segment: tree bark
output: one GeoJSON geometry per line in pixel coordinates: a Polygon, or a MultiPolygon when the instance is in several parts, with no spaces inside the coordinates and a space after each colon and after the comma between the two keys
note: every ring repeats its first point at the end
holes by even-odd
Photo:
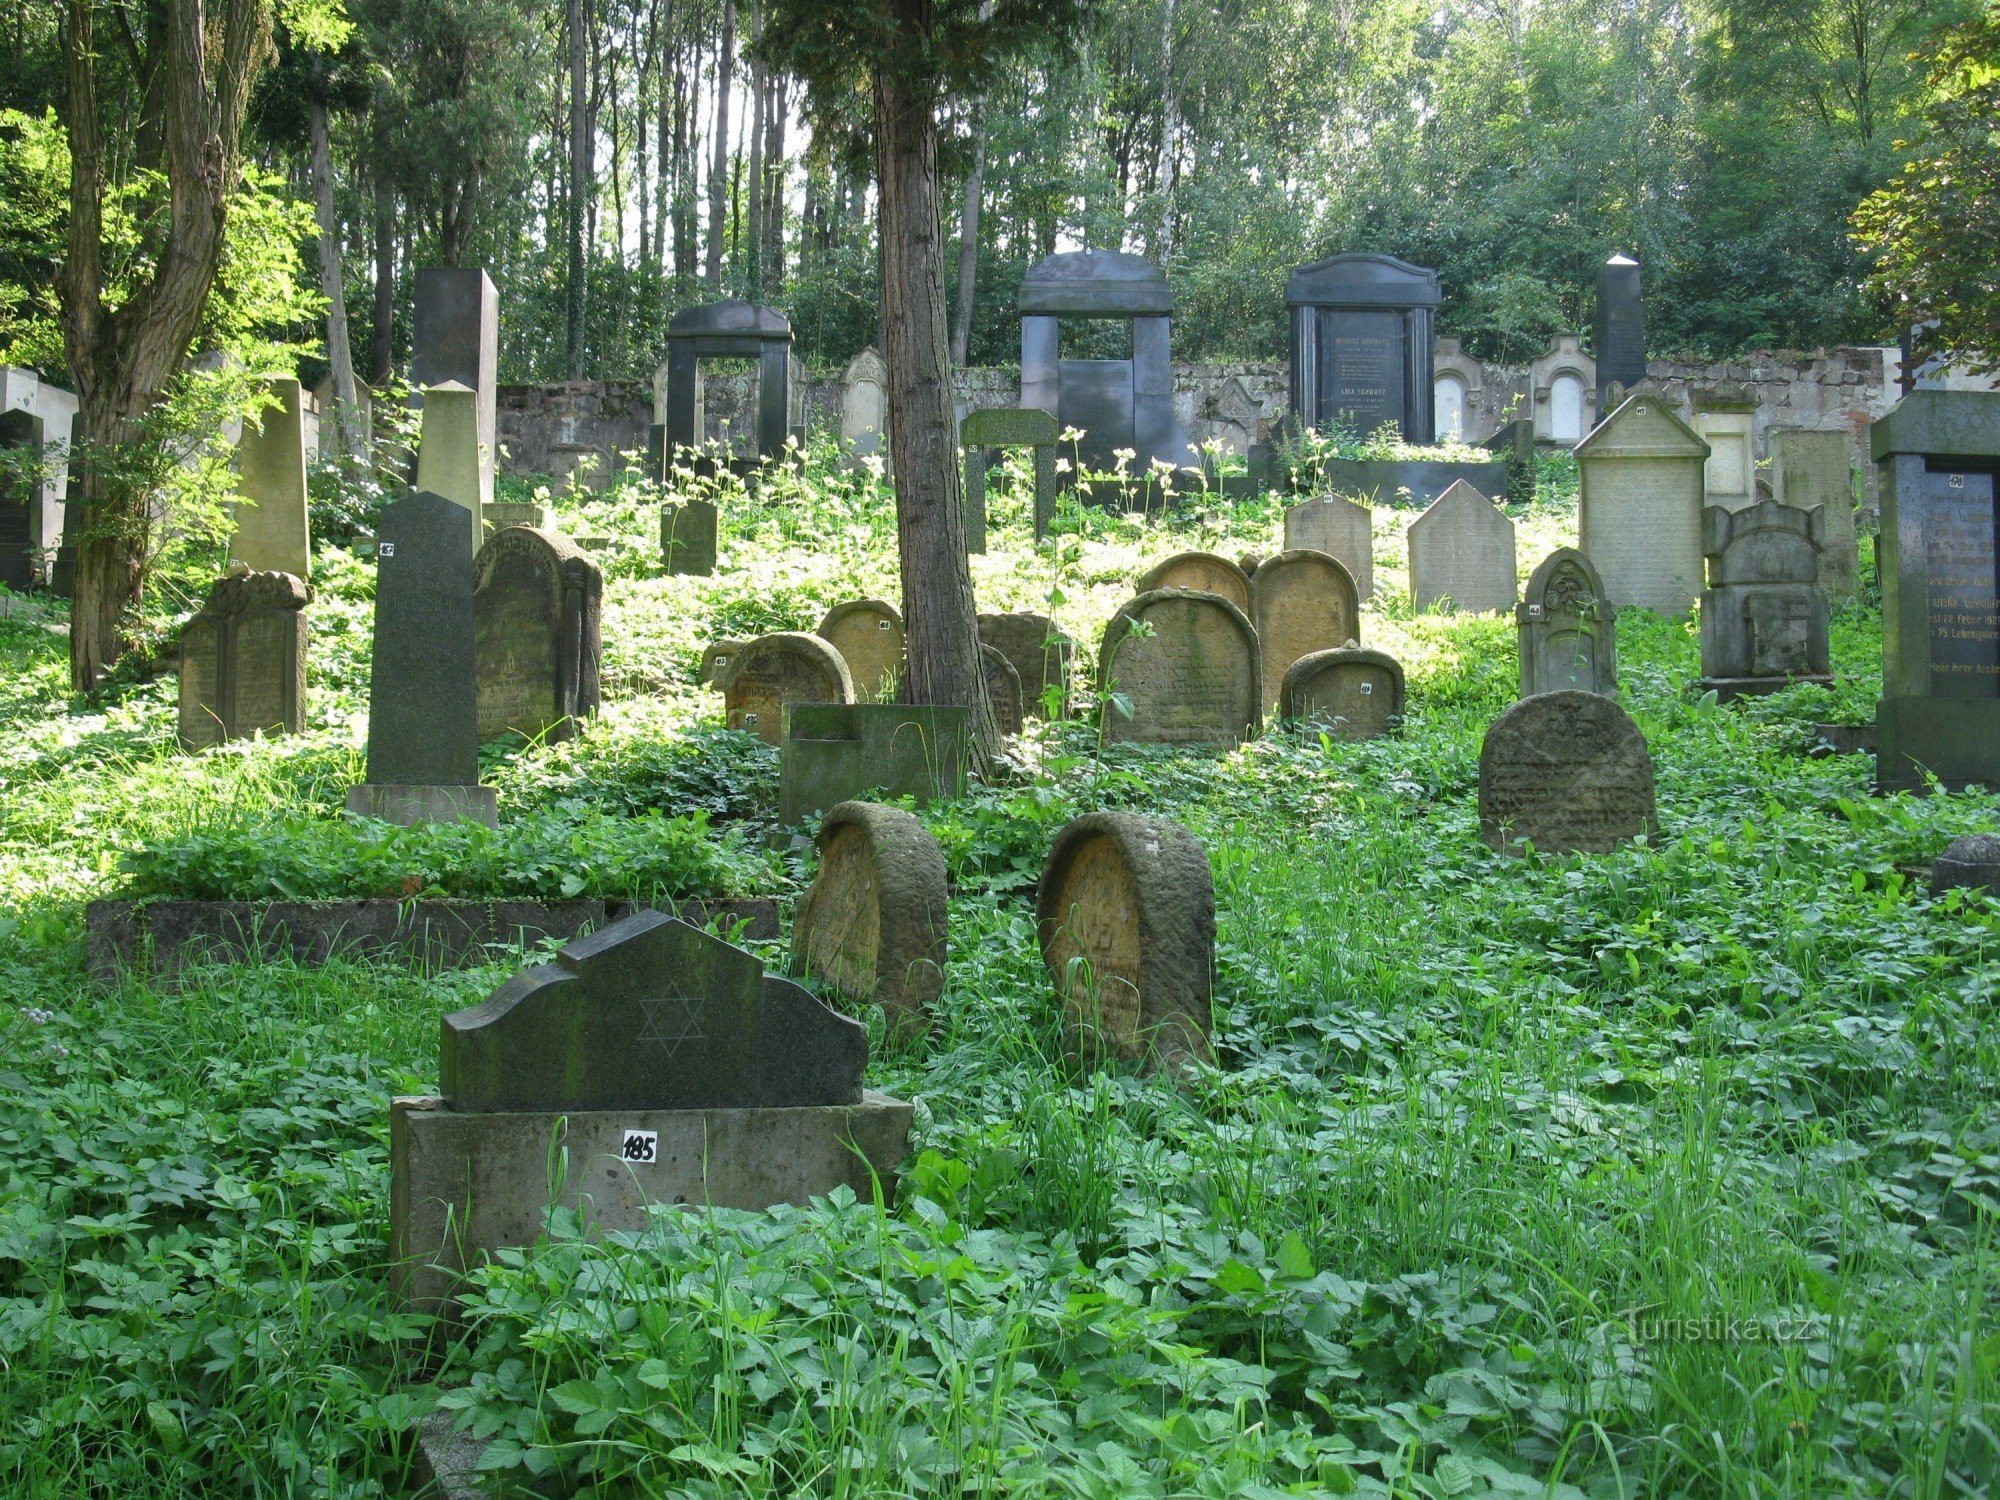
{"type": "Polygon", "coordinates": [[[1175,0],[1162,0],[1162,135],[1159,179],[1162,199],[1162,216],[1158,262],[1164,272],[1176,248],[1178,225],[1177,189],[1181,123],[1179,105],[1174,83],[1175,50],[1174,46],[1175,0]]]}
{"type": "Polygon", "coordinates": [[[356,452],[360,446],[359,407],[346,312],[342,263],[326,108],[317,100],[308,100],[308,120],[318,233],[318,256],[322,293],[327,297],[326,334],[333,400],[331,428],[332,444],[321,443],[342,457],[356,452]]]}
{"type": "Polygon", "coordinates": [[[590,162],[589,124],[585,106],[586,44],[582,0],[567,0],[566,26],[569,78],[569,173],[566,228],[568,244],[565,339],[565,375],[572,380],[582,379],[584,362],[584,332],[587,291],[584,238],[585,232],[585,202],[589,192],[590,162]]]}
{"type": "Polygon", "coordinates": [[[724,0],[721,38],[717,62],[717,92],[712,166],[709,183],[709,242],[707,248],[705,276],[710,293],[721,292],[724,242],[726,238],[729,207],[729,101],[733,84],[735,7],[734,0],[724,0]]]}
{"type": "MultiPolygon", "coordinates": [[[[754,55],[751,90],[753,106],[750,128],[746,232],[745,236],[748,298],[753,303],[763,301],[763,268],[762,264],[765,202],[765,122],[768,105],[766,66],[760,54],[754,55]]],[[[751,27],[753,46],[761,7],[753,0],[751,27]]]]}
{"type": "Polygon", "coordinates": [[[767,81],[772,100],[766,110],[767,128],[764,162],[765,168],[764,261],[767,294],[775,296],[783,286],[785,275],[785,186],[786,114],[788,102],[788,86],[784,75],[773,72],[767,81]]]}

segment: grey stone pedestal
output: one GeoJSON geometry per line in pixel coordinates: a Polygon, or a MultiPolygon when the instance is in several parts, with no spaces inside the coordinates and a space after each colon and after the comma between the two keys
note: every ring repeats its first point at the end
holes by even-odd
{"type": "Polygon", "coordinates": [[[425,786],[389,784],[361,784],[349,788],[346,806],[350,813],[407,827],[425,823],[472,820],[497,829],[498,825],[496,790],[482,785],[425,786]]]}

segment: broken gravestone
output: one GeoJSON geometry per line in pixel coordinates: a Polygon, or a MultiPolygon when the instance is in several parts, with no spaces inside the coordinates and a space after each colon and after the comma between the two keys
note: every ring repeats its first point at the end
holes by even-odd
{"type": "Polygon", "coordinates": [[[1628,840],[1656,831],[1655,777],[1646,741],[1632,719],[1608,696],[1572,689],[1544,693],[1518,701],[1490,726],[1480,754],[1479,807],[1482,838],[1501,853],[1522,853],[1528,844],[1541,853],[1607,853],[1628,840]]]}
{"type": "Polygon", "coordinates": [[[1003,737],[1020,734],[1023,723],[1023,686],[1019,674],[1005,655],[992,646],[981,643],[980,648],[981,665],[996,726],[1003,737]]]}
{"type": "Polygon", "coordinates": [[[1181,553],[1166,559],[1147,570],[1137,582],[1135,592],[1141,594],[1161,589],[1182,589],[1218,594],[1247,615],[1252,611],[1250,584],[1245,572],[1237,563],[1215,554],[1196,551],[1181,553]]]}
{"type": "Polygon", "coordinates": [[[1121,607],[1107,626],[1100,651],[1099,686],[1108,699],[1101,726],[1102,742],[1232,745],[1257,736],[1261,721],[1259,645],[1256,632],[1240,609],[1220,595],[1181,589],[1147,591],[1121,607]]]}
{"type": "Polygon", "coordinates": [[[1055,688],[1055,716],[1067,717],[1071,676],[1076,649],[1074,640],[1062,632],[1048,615],[1029,612],[979,614],[978,627],[980,641],[1008,658],[1021,682],[1023,717],[1049,717],[1050,688],[1055,688]]]}
{"type": "Polygon", "coordinates": [[[1383,652],[1353,646],[1313,652],[1297,660],[1284,676],[1279,711],[1283,719],[1310,723],[1337,740],[1355,741],[1379,737],[1400,726],[1404,715],[1405,675],[1397,660],[1383,652]]]}
{"type": "Polygon", "coordinates": [[[289,573],[237,571],[217,581],[200,611],[186,624],[181,637],[178,730],[183,748],[196,749],[255,735],[297,734],[303,729],[308,631],[304,611],[312,592],[303,580],[289,573]]]}
{"type": "Polygon", "coordinates": [[[815,633],[833,645],[847,663],[857,702],[882,702],[894,699],[903,669],[905,642],[904,622],[896,607],[883,600],[868,598],[840,603],[827,610],[815,633]]]}
{"type": "Polygon", "coordinates": [[[724,682],[726,726],[752,733],[768,744],[779,745],[784,740],[783,709],[790,704],[851,704],[855,697],[848,667],[838,650],[818,636],[795,632],[777,632],[749,641],[736,654],[724,682]]]}

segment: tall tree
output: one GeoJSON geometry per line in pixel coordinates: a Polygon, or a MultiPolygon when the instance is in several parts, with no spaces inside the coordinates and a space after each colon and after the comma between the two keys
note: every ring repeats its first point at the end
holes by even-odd
{"type": "Polygon", "coordinates": [[[716,65],[716,93],[713,161],[709,182],[709,230],[705,274],[709,291],[714,294],[721,292],[723,256],[729,206],[729,106],[733,83],[735,40],[735,0],[723,0],[721,36],[716,65]]]}
{"type": "Polygon", "coordinates": [[[565,377],[574,381],[584,375],[584,344],[587,297],[587,278],[585,213],[591,186],[591,137],[589,116],[586,109],[585,72],[589,52],[583,0],[567,0],[566,28],[569,92],[569,170],[566,202],[568,270],[566,296],[565,377]]]}

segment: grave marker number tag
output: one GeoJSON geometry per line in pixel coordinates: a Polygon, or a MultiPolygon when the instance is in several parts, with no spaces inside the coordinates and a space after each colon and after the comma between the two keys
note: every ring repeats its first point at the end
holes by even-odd
{"type": "Polygon", "coordinates": [[[623,1132],[620,1155],[623,1161],[636,1164],[651,1164],[657,1161],[658,1147],[658,1131],[628,1129],[623,1132]]]}

